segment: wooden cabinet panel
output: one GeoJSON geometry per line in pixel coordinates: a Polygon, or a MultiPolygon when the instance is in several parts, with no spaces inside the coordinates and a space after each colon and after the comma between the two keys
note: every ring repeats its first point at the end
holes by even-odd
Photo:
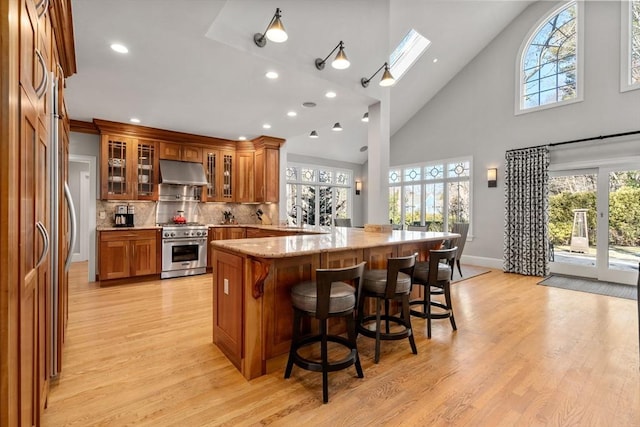
{"type": "Polygon", "coordinates": [[[364,250],[364,259],[367,263],[366,268],[369,269],[387,269],[387,260],[397,256],[397,250],[396,246],[384,246],[382,247],[370,248],[364,250]]]}
{"type": "Polygon", "coordinates": [[[255,157],[255,201],[260,202],[270,202],[277,203],[279,200],[279,149],[267,148],[256,150],[255,157]]]}
{"type": "Polygon", "coordinates": [[[242,308],[243,298],[243,258],[239,256],[217,251],[215,255],[215,263],[214,267],[216,284],[213,305],[213,331],[214,341],[236,367],[240,367],[243,351],[243,312],[242,308]]]}
{"type": "Polygon", "coordinates": [[[117,231],[101,231],[99,238],[99,276],[101,281],[147,275],[157,274],[158,232],[154,230],[133,230],[117,231]]]}
{"type": "Polygon", "coordinates": [[[246,232],[244,227],[228,227],[226,228],[225,229],[225,239],[242,239],[246,237],[246,232]]]}
{"type": "Polygon", "coordinates": [[[159,160],[157,150],[157,144],[153,141],[139,140],[136,145],[136,159],[137,175],[135,178],[137,184],[136,197],[139,200],[158,200],[159,170],[159,160]]]}
{"type": "Polygon", "coordinates": [[[228,150],[204,149],[203,162],[208,183],[207,187],[202,191],[202,201],[207,202],[221,201],[224,202],[234,202],[234,182],[233,175],[235,172],[235,152],[228,150]]]}
{"type": "Polygon", "coordinates": [[[363,249],[355,249],[353,250],[349,250],[337,252],[327,252],[322,254],[321,261],[322,268],[341,268],[353,266],[359,264],[363,259],[363,249]]]}
{"type": "Polygon", "coordinates": [[[154,274],[156,273],[156,240],[154,235],[154,239],[136,239],[131,242],[132,254],[131,276],[140,276],[154,274]]]}
{"type": "Polygon", "coordinates": [[[236,152],[236,159],[237,167],[235,176],[236,180],[235,191],[236,191],[235,198],[235,202],[252,202],[255,200],[254,191],[254,152],[236,152]]]}
{"type": "Polygon", "coordinates": [[[202,154],[202,150],[200,147],[188,146],[182,146],[182,161],[195,162],[200,163],[203,159],[202,154]]]}
{"type": "Polygon", "coordinates": [[[35,4],[32,0],[21,0],[20,25],[20,68],[19,73],[21,86],[31,100],[35,101],[38,97],[36,93],[39,86],[41,89],[44,82],[44,76],[42,72],[42,68],[44,64],[43,58],[39,57],[40,53],[37,48],[38,34],[38,19],[35,4]]]}
{"type": "Polygon", "coordinates": [[[101,198],[108,200],[158,200],[159,166],[156,142],[109,134],[103,134],[101,138],[101,198]]]}
{"type": "Polygon", "coordinates": [[[195,162],[199,163],[203,161],[202,154],[202,149],[199,147],[191,146],[177,143],[161,142],[160,145],[160,159],[171,160],[195,162]]]}
{"type": "Polygon", "coordinates": [[[129,250],[130,242],[127,240],[116,240],[114,241],[101,239],[99,250],[99,270],[100,280],[109,280],[129,277],[131,269],[129,257],[129,250]]]}

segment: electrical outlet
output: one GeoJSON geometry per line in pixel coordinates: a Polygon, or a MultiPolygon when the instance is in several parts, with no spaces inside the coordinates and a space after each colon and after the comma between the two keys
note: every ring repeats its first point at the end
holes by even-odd
{"type": "Polygon", "coordinates": [[[228,295],[229,293],[229,283],[228,279],[225,278],[223,288],[224,294],[228,295]]]}
{"type": "Polygon", "coordinates": [[[104,211],[99,211],[99,218],[101,219],[105,219],[106,217],[106,212],[104,211]]]}

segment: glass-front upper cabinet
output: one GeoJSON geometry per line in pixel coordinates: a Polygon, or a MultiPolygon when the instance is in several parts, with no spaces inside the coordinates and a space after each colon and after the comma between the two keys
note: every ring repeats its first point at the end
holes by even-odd
{"type": "Polygon", "coordinates": [[[126,200],[135,198],[135,187],[132,183],[132,167],[135,167],[135,156],[132,154],[135,149],[136,141],[131,138],[123,137],[112,135],[103,135],[101,142],[101,199],[126,200]]]}
{"type": "Polygon", "coordinates": [[[209,150],[205,149],[203,159],[205,171],[208,183],[206,190],[202,192],[202,201],[214,202],[212,201],[229,202],[234,202],[234,186],[233,177],[235,160],[234,151],[220,150],[209,150]]]}
{"type": "Polygon", "coordinates": [[[157,200],[158,196],[158,190],[159,176],[157,142],[151,141],[139,140],[137,144],[137,199],[148,200],[157,200]]]}

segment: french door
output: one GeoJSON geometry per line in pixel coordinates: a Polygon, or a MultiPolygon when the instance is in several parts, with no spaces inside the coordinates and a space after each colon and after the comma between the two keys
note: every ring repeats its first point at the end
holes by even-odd
{"type": "Polygon", "coordinates": [[[552,273],[567,274],[620,283],[635,284],[637,280],[637,270],[640,259],[640,190],[640,164],[628,164],[576,170],[555,171],[550,177],[549,195],[550,207],[549,227],[552,246],[552,257],[550,267],[552,273]]]}

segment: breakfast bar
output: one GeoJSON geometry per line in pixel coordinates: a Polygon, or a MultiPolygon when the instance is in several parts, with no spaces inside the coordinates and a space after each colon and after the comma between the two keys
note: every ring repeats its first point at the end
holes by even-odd
{"type": "Polygon", "coordinates": [[[213,258],[213,341],[248,380],[266,374],[268,360],[287,352],[290,344],[292,315],[290,288],[297,283],[315,279],[315,270],[319,268],[340,268],[366,261],[368,269],[386,268],[387,258],[419,253],[419,260],[426,260],[429,250],[439,247],[443,241],[458,237],[456,233],[405,231],[377,232],[367,232],[361,229],[338,227],[334,228],[306,227],[302,229],[309,234],[234,240],[216,240],[211,243],[213,258]]]}

